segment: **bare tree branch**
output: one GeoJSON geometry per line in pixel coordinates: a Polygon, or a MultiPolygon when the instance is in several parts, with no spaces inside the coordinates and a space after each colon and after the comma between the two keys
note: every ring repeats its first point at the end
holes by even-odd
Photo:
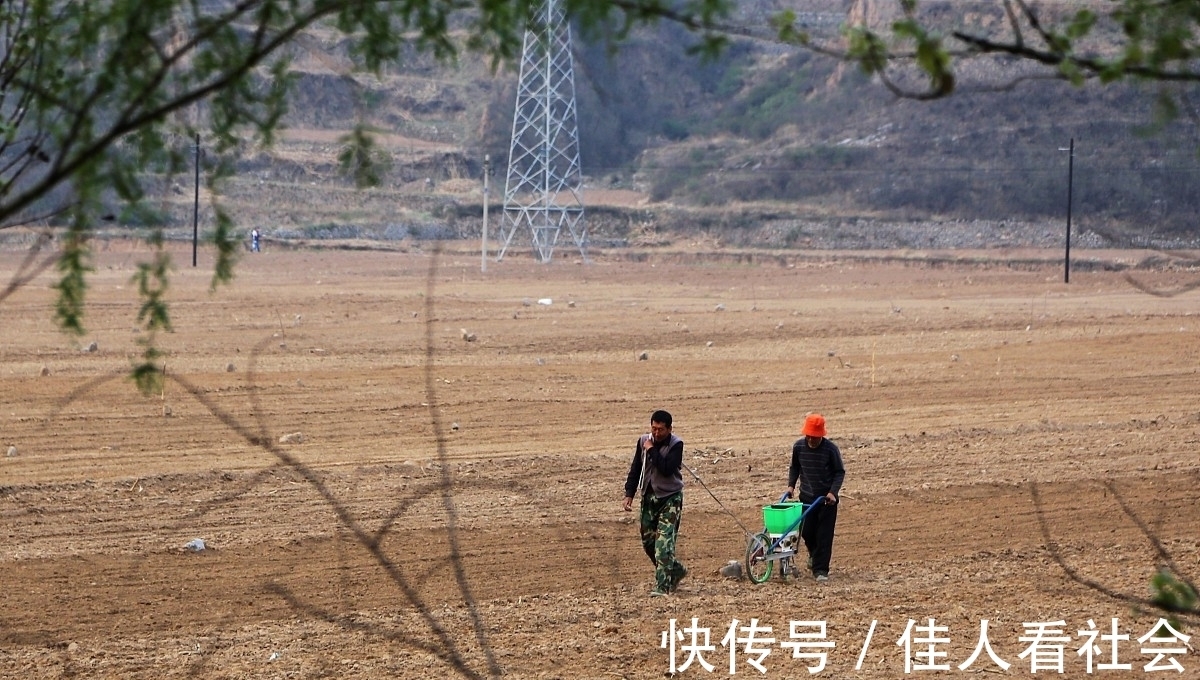
{"type": "Polygon", "coordinates": [[[38,261],[38,257],[44,247],[52,240],[52,236],[48,230],[44,230],[39,233],[36,241],[29,249],[8,283],[3,290],[0,290],[0,302],[2,302],[22,287],[53,266],[57,260],[58,254],[54,252],[45,255],[38,261]]]}
{"type": "MultiPolygon", "coordinates": [[[[1040,488],[1036,482],[1031,484],[1031,495],[1035,509],[1035,515],[1047,549],[1052,559],[1070,580],[1108,598],[1140,608],[1165,611],[1176,614],[1183,614],[1182,619],[1194,625],[1200,624],[1200,612],[1190,609],[1178,610],[1147,598],[1130,595],[1116,590],[1101,582],[1083,575],[1062,555],[1057,542],[1052,536],[1043,505],[1040,488]]],[[[1155,548],[1162,551],[1160,558],[1165,554],[1169,563],[1173,564],[1168,554],[1157,539],[1126,505],[1118,499],[1123,511],[1139,528],[1155,548]]],[[[1106,487],[1115,492],[1115,488],[1106,482],[1106,487]]]]}
{"type": "MultiPolygon", "coordinates": [[[[1113,496],[1127,517],[1138,527],[1142,534],[1152,545],[1160,562],[1167,567],[1194,591],[1196,587],[1174,560],[1173,556],[1162,543],[1158,536],[1149,526],[1134,510],[1116,487],[1115,483],[1110,480],[1104,480],[1104,486],[1113,496]]],[[[1182,610],[1178,613],[1189,612],[1193,610],[1182,610]]]]}

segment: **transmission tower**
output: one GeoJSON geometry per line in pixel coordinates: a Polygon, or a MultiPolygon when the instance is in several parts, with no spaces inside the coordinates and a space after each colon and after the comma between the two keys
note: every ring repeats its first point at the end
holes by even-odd
{"type": "Polygon", "coordinates": [[[563,226],[567,227],[585,260],[586,229],[583,222],[582,177],[579,148],[570,28],[558,0],[544,0],[544,14],[532,21],[525,34],[513,124],[504,198],[502,231],[507,232],[496,260],[502,259],[515,233],[524,227],[530,230],[534,249],[542,262],[549,262],[563,226]]]}

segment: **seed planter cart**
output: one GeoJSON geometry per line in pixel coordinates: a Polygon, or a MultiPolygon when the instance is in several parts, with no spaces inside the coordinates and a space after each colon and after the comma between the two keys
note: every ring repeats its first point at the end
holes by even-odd
{"type": "Polygon", "coordinates": [[[746,552],[745,567],[751,581],[757,584],[767,582],[773,573],[777,562],[780,566],[780,578],[785,579],[790,574],[799,573],[793,561],[800,546],[800,531],[804,519],[812,509],[820,505],[825,500],[822,496],[807,506],[798,501],[788,501],[786,492],[776,504],[763,506],[764,530],[749,539],[746,552]]]}

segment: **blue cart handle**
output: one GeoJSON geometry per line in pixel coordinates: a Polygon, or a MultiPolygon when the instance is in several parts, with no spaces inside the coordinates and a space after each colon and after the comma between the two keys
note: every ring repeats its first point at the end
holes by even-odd
{"type": "MultiPolygon", "coordinates": [[[[772,542],[768,548],[768,553],[774,552],[782,543],[787,535],[793,532],[799,527],[810,512],[817,507],[823,504],[825,500],[824,496],[818,497],[804,509],[801,515],[788,529],[772,542]]],[[[787,498],[788,494],[785,492],[780,500],[780,504],[787,498]]]]}
{"type": "MultiPolygon", "coordinates": [[[[811,503],[803,512],[801,519],[811,511],[815,507],[823,503],[825,500],[825,496],[820,496],[811,503]]],[[[785,491],[781,496],[778,503],[784,503],[790,494],[785,491]]]]}
{"type": "Polygon", "coordinates": [[[789,529],[788,533],[797,529],[797,527],[801,526],[804,520],[813,510],[824,502],[825,498],[822,496],[817,498],[805,508],[801,515],[789,529]]]}

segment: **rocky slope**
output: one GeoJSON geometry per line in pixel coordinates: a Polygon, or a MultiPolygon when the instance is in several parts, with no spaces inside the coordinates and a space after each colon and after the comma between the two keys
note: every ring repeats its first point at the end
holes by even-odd
{"type": "MultiPolygon", "coordinates": [[[[1200,207],[1195,131],[1180,123],[1143,135],[1153,118],[1153,92],[1131,86],[1077,87],[1055,82],[1029,82],[999,93],[982,86],[1008,83],[1021,68],[981,62],[965,65],[962,91],[941,102],[898,100],[845,65],[767,41],[735,40],[717,62],[705,62],[687,53],[693,37],[674,25],[638,31],[617,53],[576,38],[574,56],[589,232],[598,243],[625,243],[645,232],[707,234],[725,243],[765,246],[902,247],[1040,245],[1060,242],[1069,196],[1080,245],[1189,245],[1196,238],[1194,216],[1200,207]],[[1064,149],[1075,140],[1074,166],[1064,149]]],[[[512,63],[494,71],[472,54],[449,66],[414,52],[378,78],[353,73],[338,34],[313,30],[292,46],[297,84],[285,135],[273,150],[247,150],[223,198],[247,230],[253,225],[278,238],[477,236],[482,224],[482,167],[485,153],[495,159],[491,207],[500,208],[517,75],[512,63]],[[371,125],[393,163],[382,187],[358,192],[336,169],[340,137],[359,120],[371,125]]],[[[887,22],[887,4],[845,0],[813,4],[802,18],[829,35],[843,17],[887,22]]],[[[177,188],[167,201],[178,223],[191,225],[190,192],[177,188]]],[[[746,3],[737,19],[749,27],[760,28],[773,4],[746,3]]],[[[977,11],[960,17],[965,23],[993,20],[977,11]]]]}

